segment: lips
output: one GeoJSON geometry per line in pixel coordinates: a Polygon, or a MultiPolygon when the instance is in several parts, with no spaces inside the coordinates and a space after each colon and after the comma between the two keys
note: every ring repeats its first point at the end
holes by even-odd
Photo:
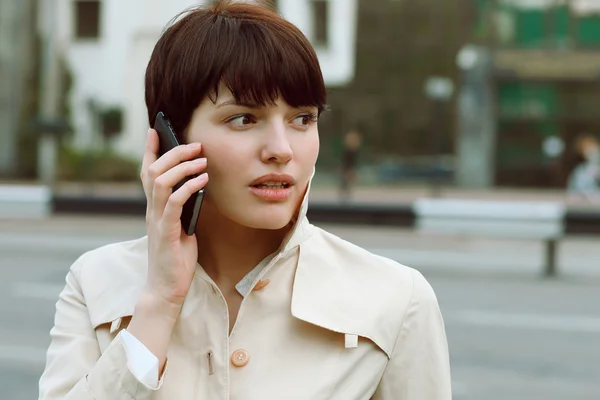
{"type": "Polygon", "coordinates": [[[257,179],[251,183],[250,188],[252,194],[266,201],[284,201],[290,198],[292,191],[291,187],[296,183],[295,179],[290,175],[274,174],[267,174],[257,179]]]}

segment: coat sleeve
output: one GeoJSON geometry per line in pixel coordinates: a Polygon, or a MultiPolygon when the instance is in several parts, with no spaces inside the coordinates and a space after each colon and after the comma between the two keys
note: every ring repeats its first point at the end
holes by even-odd
{"type": "Polygon", "coordinates": [[[430,285],[419,272],[413,271],[413,293],[391,357],[374,396],[372,400],[452,400],[451,381],[448,347],[443,320],[436,297],[430,285]]]}
{"type": "Polygon", "coordinates": [[[153,391],[136,379],[127,366],[127,358],[121,335],[117,335],[111,344],[101,353],[89,315],[80,284],[81,258],[73,265],[67,276],[65,287],[61,293],[57,302],[54,326],[50,332],[51,343],[47,352],[46,366],[39,383],[39,400],[135,400],[148,398],[153,391]]]}

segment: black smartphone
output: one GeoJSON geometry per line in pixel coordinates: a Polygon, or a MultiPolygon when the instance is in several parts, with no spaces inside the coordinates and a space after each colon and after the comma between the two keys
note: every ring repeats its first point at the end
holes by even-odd
{"type": "MultiPolygon", "coordinates": [[[[193,235],[195,231],[203,200],[204,194],[204,188],[190,196],[183,207],[181,218],[182,227],[185,233],[189,236],[193,235]]],[[[163,112],[159,112],[156,117],[154,127],[158,134],[160,144],[158,157],[160,157],[170,150],[180,145],[169,119],[165,116],[163,112]]],[[[176,185],[172,190],[175,191],[185,184],[189,180],[194,178],[199,175],[195,175],[186,177],[176,185]]]]}

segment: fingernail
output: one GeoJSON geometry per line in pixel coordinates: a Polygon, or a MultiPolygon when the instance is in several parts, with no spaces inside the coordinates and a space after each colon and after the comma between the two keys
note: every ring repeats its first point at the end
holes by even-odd
{"type": "Polygon", "coordinates": [[[188,146],[191,148],[200,148],[201,146],[201,144],[199,143],[190,143],[188,146]]]}
{"type": "Polygon", "coordinates": [[[208,161],[207,160],[206,158],[201,158],[193,160],[194,163],[197,164],[204,164],[208,161]]]}

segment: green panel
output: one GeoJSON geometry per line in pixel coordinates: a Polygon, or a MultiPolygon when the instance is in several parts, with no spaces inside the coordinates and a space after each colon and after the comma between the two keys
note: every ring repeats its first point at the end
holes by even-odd
{"type": "Polygon", "coordinates": [[[556,116],[558,108],[558,93],[556,87],[552,84],[529,83],[517,82],[508,82],[500,84],[498,91],[499,116],[503,119],[516,119],[520,118],[543,119],[551,118],[556,116]]]}
{"type": "Polygon", "coordinates": [[[581,18],[577,27],[578,42],[584,46],[596,46],[600,45],[600,19],[598,16],[581,18]]]}
{"type": "Polygon", "coordinates": [[[517,23],[516,24],[516,39],[518,46],[526,48],[535,48],[543,46],[543,40],[545,32],[545,20],[544,15],[542,12],[535,10],[524,10],[517,13],[516,18],[517,23]]]}
{"type": "Polygon", "coordinates": [[[566,6],[560,6],[555,9],[553,17],[554,17],[554,24],[553,28],[554,32],[554,36],[558,43],[565,43],[569,35],[569,8],[566,6]]]}
{"type": "MultiPolygon", "coordinates": [[[[496,6],[489,0],[478,0],[476,4],[478,16],[474,29],[474,36],[480,39],[490,35],[489,15],[494,12],[502,10],[514,16],[515,20],[515,44],[522,48],[540,48],[552,42],[556,47],[561,47],[570,42],[569,37],[571,33],[569,28],[570,8],[566,5],[533,9],[527,8],[515,7],[513,3],[504,3],[500,1],[496,6]]],[[[573,32],[578,42],[583,46],[600,46],[600,16],[596,15],[586,16],[577,15],[573,16],[574,27],[573,32]]]]}
{"type": "Polygon", "coordinates": [[[557,123],[553,122],[545,121],[547,122],[540,122],[538,125],[538,129],[544,138],[554,136],[560,136],[560,133],[559,128],[557,123]]]}

